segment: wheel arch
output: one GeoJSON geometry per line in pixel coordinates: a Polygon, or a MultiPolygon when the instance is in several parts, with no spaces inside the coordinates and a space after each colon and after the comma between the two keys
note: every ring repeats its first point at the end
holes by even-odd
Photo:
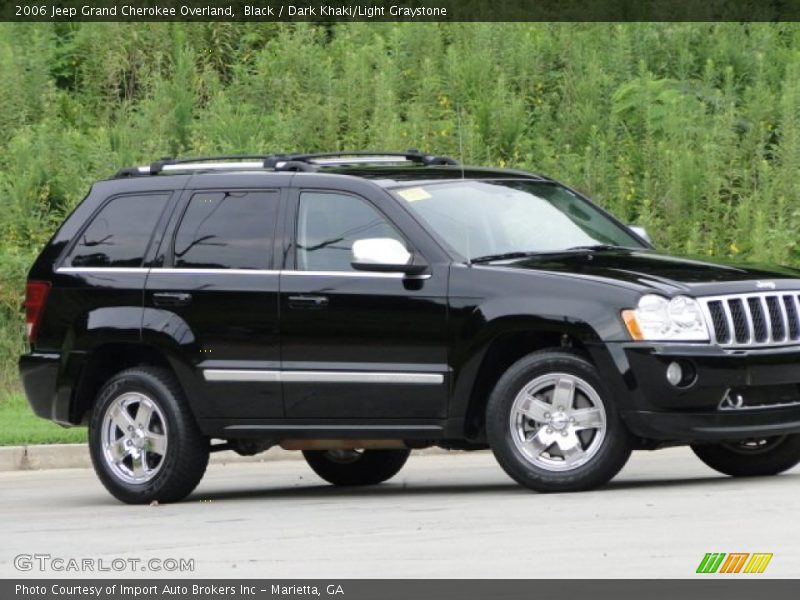
{"type": "Polygon", "coordinates": [[[112,307],[101,307],[90,311],[74,322],[67,332],[61,350],[62,359],[57,378],[57,403],[64,422],[73,425],[85,425],[88,421],[88,412],[93,405],[96,395],[106,380],[125,369],[138,366],[154,366],[166,369],[175,377],[188,399],[197,392],[194,371],[186,361],[186,355],[192,357],[197,354],[196,339],[187,323],[176,314],[154,309],[144,309],[140,306],[121,305],[112,307]]]}
{"type": "Polygon", "coordinates": [[[451,407],[451,417],[460,429],[461,437],[478,442],[485,442],[485,413],[489,397],[497,382],[505,371],[519,359],[533,352],[549,348],[573,352],[595,365],[596,349],[600,341],[595,331],[586,323],[575,321],[548,322],[540,319],[522,316],[508,316],[487,324],[485,334],[461,364],[455,385],[451,407]]]}
{"type": "Polygon", "coordinates": [[[84,355],[72,397],[69,414],[70,422],[76,424],[86,424],[98,393],[106,381],[118,373],[133,367],[158,367],[168,371],[181,383],[171,360],[158,348],[138,343],[126,342],[111,342],[96,345],[84,355]]]}

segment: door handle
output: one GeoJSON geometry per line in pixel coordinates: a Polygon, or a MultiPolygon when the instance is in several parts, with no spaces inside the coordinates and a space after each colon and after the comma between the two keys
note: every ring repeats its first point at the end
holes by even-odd
{"type": "Polygon", "coordinates": [[[299,309],[322,309],[328,307],[329,300],[327,296],[321,296],[302,295],[298,296],[289,296],[289,307],[299,309]]]}
{"type": "Polygon", "coordinates": [[[192,297],[191,293],[177,292],[159,292],[153,294],[153,301],[156,306],[169,307],[185,306],[191,303],[192,297]]]}

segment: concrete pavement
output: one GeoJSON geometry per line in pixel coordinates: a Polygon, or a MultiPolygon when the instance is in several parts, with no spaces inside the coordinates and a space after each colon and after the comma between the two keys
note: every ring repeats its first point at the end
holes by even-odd
{"type": "MultiPolygon", "coordinates": [[[[55,469],[66,469],[93,468],[87,444],[50,444],[39,445],[0,447],[0,472],[20,470],[55,469]]],[[[296,459],[303,459],[299,452],[284,451],[279,447],[272,447],[268,451],[252,456],[242,456],[230,451],[212,453],[210,457],[211,464],[247,463],[257,463],[296,459]]],[[[427,453],[437,449],[426,449],[427,453]]]]}
{"type": "MultiPolygon", "coordinates": [[[[600,491],[565,495],[540,495],[521,489],[504,474],[489,453],[454,453],[447,455],[413,455],[404,470],[392,481],[373,488],[337,489],[319,480],[304,463],[296,461],[212,465],[196,493],[185,503],[152,507],[122,505],[109,496],[89,469],[0,472],[0,577],[60,577],[131,576],[131,572],[18,572],[14,567],[15,555],[45,553],[54,558],[103,559],[107,567],[113,559],[194,559],[195,571],[182,574],[187,577],[331,578],[366,577],[438,578],[617,577],[692,577],[705,552],[772,552],[775,556],[762,577],[800,577],[800,468],[771,479],[735,480],[717,474],[698,461],[687,448],[637,453],[613,483],[600,491]]],[[[179,573],[146,572],[141,577],[175,576],[179,573]]]]}
{"type": "MultiPolygon", "coordinates": [[[[20,470],[93,468],[87,444],[49,444],[47,445],[14,446],[0,447],[0,472],[20,470]]],[[[303,460],[301,452],[283,450],[278,445],[266,451],[253,456],[242,456],[231,451],[215,452],[210,455],[210,463],[215,466],[235,463],[259,463],[289,460],[303,460]]],[[[415,451],[419,454],[447,454],[448,451],[435,447],[415,451]]]]}

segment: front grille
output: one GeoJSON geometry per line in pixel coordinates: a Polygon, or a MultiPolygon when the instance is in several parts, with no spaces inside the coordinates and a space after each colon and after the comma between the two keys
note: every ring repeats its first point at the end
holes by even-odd
{"type": "Polygon", "coordinates": [[[712,341],[725,347],[787,345],[800,343],[800,292],[783,292],[779,293],[739,294],[699,299],[704,309],[711,331],[712,341]]]}
{"type": "Polygon", "coordinates": [[[739,343],[747,343],[749,336],[748,327],[745,315],[744,304],[742,300],[738,298],[735,298],[728,301],[728,306],[731,313],[731,319],[736,340],[739,343]]]}

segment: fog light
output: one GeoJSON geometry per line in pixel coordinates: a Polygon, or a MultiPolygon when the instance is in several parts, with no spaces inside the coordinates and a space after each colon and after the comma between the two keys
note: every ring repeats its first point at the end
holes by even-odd
{"type": "Polygon", "coordinates": [[[666,377],[669,383],[674,386],[678,386],[682,382],[683,378],[683,370],[681,366],[678,362],[671,362],[668,366],[666,372],[666,377]]]}
{"type": "Polygon", "coordinates": [[[695,384],[697,380],[697,372],[692,362],[687,360],[672,361],[667,367],[666,372],[666,377],[669,383],[674,386],[683,389],[689,388],[695,384]]]}

